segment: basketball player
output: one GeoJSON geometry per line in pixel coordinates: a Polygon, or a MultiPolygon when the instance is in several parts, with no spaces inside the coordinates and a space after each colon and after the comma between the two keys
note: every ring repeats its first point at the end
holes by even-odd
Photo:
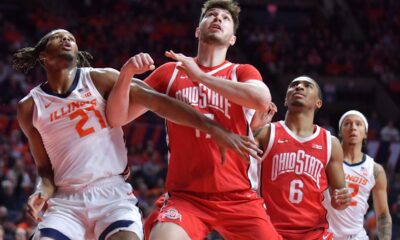
{"type": "MultiPolygon", "coordinates": [[[[258,162],[249,156],[247,161],[243,161],[238,154],[229,151],[224,164],[220,164],[221,157],[211,136],[190,128],[167,122],[168,141],[170,152],[169,165],[166,183],[167,195],[161,202],[150,220],[146,221],[145,231],[153,228],[149,239],[203,239],[214,228],[226,239],[279,239],[268,219],[262,201],[254,190],[258,188],[258,162]]],[[[269,90],[263,82],[260,74],[253,66],[245,64],[235,64],[226,60],[226,54],[229,47],[234,44],[236,39],[235,32],[238,26],[238,17],[240,9],[236,2],[229,0],[210,0],[204,3],[199,24],[194,34],[199,40],[197,57],[193,58],[169,51],[165,55],[179,62],[166,63],[154,71],[145,81],[152,88],[190,105],[206,116],[215,120],[238,135],[251,136],[249,124],[254,111],[249,109],[267,110],[271,101],[269,90]]],[[[129,76],[124,79],[120,78],[114,88],[109,101],[114,113],[107,114],[111,121],[123,125],[137,116],[118,114],[126,111],[129,76]]]]}
{"type": "MultiPolygon", "coordinates": [[[[385,172],[382,166],[374,162],[373,158],[362,152],[363,144],[367,137],[368,123],[364,115],[360,111],[352,110],[343,114],[339,121],[339,129],[344,156],[344,163],[343,165],[347,187],[350,191],[351,201],[349,207],[342,211],[337,211],[325,202],[328,212],[329,229],[333,232],[335,240],[346,240],[350,239],[359,240],[367,240],[369,239],[364,228],[364,216],[369,208],[368,199],[371,192],[373,199],[374,209],[376,213],[379,239],[383,239],[387,240],[391,239],[392,227],[392,222],[389,210],[387,196],[387,180],[385,172]]],[[[329,201],[329,197],[325,200],[329,201]]]]}
{"type": "MultiPolygon", "coordinates": [[[[35,218],[48,198],[48,207],[33,239],[143,239],[141,216],[136,205],[137,201],[132,192],[132,188],[121,176],[127,164],[127,154],[121,128],[111,128],[105,117],[106,99],[119,75],[118,71],[111,69],[90,69],[88,60],[89,54],[78,50],[74,36],[66,30],[53,30],[43,37],[34,48],[23,48],[14,55],[14,68],[27,73],[39,61],[46,71],[47,81],[34,88],[18,105],[18,121],[29,142],[42,182],[35,193],[29,199],[31,213],[35,218]]],[[[212,135],[214,139],[224,147],[241,148],[239,153],[252,151],[252,144],[249,140],[228,132],[187,105],[138,85],[144,85],[140,82],[130,87],[130,97],[134,99],[135,104],[141,104],[161,115],[169,118],[176,123],[195,127],[212,135]]],[[[128,60],[122,69],[121,75],[142,73],[152,68],[153,62],[148,54],[140,54],[128,60]],[[139,60],[142,64],[138,65],[139,60]]]]}
{"type": "Polygon", "coordinates": [[[331,204],[336,209],[343,209],[348,206],[350,198],[345,186],[342,164],[343,154],[338,140],[325,129],[313,124],[315,111],[322,106],[322,95],[318,84],[312,79],[302,75],[291,82],[286,93],[285,105],[288,109],[284,121],[270,123],[256,132],[256,140],[265,151],[261,171],[261,194],[265,201],[268,213],[275,228],[284,239],[305,239],[309,240],[318,239],[332,239],[332,234],[328,232],[328,224],[326,220],[326,211],[322,204],[324,198],[323,193],[329,187],[330,191],[333,196],[331,204]]]}

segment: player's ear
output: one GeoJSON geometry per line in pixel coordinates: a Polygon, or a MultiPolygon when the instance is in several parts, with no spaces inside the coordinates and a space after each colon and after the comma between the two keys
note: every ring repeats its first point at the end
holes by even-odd
{"type": "Polygon", "coordinates": [[[316,108],[319,109],[321,108],[323,104],[322,100],[318,99],[316,103],[316,108]]]}
{"type": "Polygon", "coordinates": [[[199,38],[199,34],[200,30],[198,26],[195,31],[195,37],[198,38],[199,38]]]}
{"type": "Polygon", "coordinates": [[[230,39],[229,44],[232,46],[235,44],[236,40],[237,39],[235,35],[233,35],[230,39]]]}

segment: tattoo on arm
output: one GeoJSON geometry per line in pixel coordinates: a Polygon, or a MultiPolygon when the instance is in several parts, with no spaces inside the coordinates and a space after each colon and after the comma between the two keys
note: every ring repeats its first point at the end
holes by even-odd
{"type": "Polygon", "coordinates": [[[378,164],[374,164],[374,168],[373,166],[374,170],[373,168],[374,179],[378,179],[377,178],[381,173],[382,175],[382,169],[378,167],[380,166],[378,164]]]}
{"type": "Polygon", "coordinates": [[[392,235],[392,223],[390,215],[387,213],[382,213],[379,217],[378,215],[377,223],[378,231],[378,235],[380,240],[390,240],[392,235]]]}

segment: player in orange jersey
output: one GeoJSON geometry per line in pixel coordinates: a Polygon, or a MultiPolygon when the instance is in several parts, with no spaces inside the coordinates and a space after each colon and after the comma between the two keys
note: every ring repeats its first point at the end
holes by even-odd
{"type": "Polygon", "coordinates": [[[322,106],[322,100],[321,91],[317,83],[309,77],[301,76],[293,80],[288,88],[285,100],[285,105],[288,109],[286,113],[285,120],[268,124],[256,132],[256,138],[264,152],[261,173],[261,194],[265,201],[268,213],[275,228],[284,239],[305,239],[309,240],[318,239],[332,239],[332,234],[328,232],[328,224],[326,218],[326,210],[323,205],[324,191],[328,189],[333,196],[331,204],[335,209],[343,209],[348,206],[350,198],[345,185],[342,163],[343,155],[339,141],[326,130],[313,124],[315,111],[322,106]]]}
{"type": "MultiPolygon", "coordinates": [[[[270,223],[264,209],[262,199],[257,196],[258,180],[258,161],[247,154],[247,161],[243,161],[237,153],[228,152],[224,165],[220,164],[221,156],[212,137],[197,130],[175,124],[169,121],[167,125],[168,141],[170,154],[166,188],[168,193],[163,202],[161,210],[154,221],[146,221],[147,229],[153,228],[149,239],[202,239],[214,228],[226,239],[278,239],[278,235],[270,223]]],[[[204,3],[199,24],[195,32],[198,43],[198,55],[194,58],[168,51],[165,55],[179,62],[166,63],[154,71],[144,82],[157,91],[168,95],[188,104],[206,116],[215,120],[228,129],[240,135],[252,137],[252,133],[249,126],[254,110],[265,110],[269,108],[271,100],[268,88],[263,82],[260,73],[252,65],[232,63],[226,60],[226,54],[230,46],[234,45],[236,38],[235,34],[238,24],[239,6],[232,0],[209,0],[204,3]]],[[[127,94],[130,76],[124,79],[119,79],[109,100],[115,113],[107,115],[119,126],[131,121],[135,116],[125,116],[118,113],[126,112],[127,94]]]]}
{"type": "Polygon", "coordinates": [[[364,228],[364,217],[369,207],[368,200],[371,193],[372,193],[374,208],[376,215],[379,239],[390,240],[392,235],[392,222],[389,210],[387,196],[387,180],[385,172],[382,166],[374,162],[374,159],[362,152],[363,144],[367,137],[368,123],[364,115],[360,111],[352,110],[343,114],[339,121],[339,128],[340,136],[344,153],[344,162],[343,166],[347,185],[350,191],[351,201],[349,207],[342,211],[338,211],[327,204],[329,228],[334,234],[334,238],[338,240],[345,240],[349,239],[360,240],[367,240],[369,239],[364,228]]]}
{"type": "MultiPolygon", "coordinates": [[[[143,239],[141,216],[136,205],[137,201],[130,186],[121,176],[127,164],[127,155],[122,128],[112,127],[106,120],[106,109],[107,97],[119,76],[119,72],[110,68],[100,69],[90,68],[88,59],[90,55],[79,50],[74,36],[66,30],[59,29],[50,32],[41,39],[35,47],[21,49],[14,56],[14,68],[26,73],[39,62],[46,69],[47,80],[33,89],[18,105],[17,115],[20,125],[28,140],[42,182],[29,200],[30,213],[37,219],[41,221],[33,239],[143,239]],[[48,208],[41,220],[38,216],[38,212],[42,210],[47,200],[48,208]]],[[[239,155],[257,150],[249,139],[231,133],[185,104],[150,89],[141,82],[136,82],[129,87],[128,94],[133,99],[132,106],[141,105],[174,122],[197,128],[211,135],[220,146],[235,149],[239,155]]],[[[142,73],[153,67],[153,61],[148,54],[138,54],[127,61],[120,74],[124,76],[142,73]]]]}

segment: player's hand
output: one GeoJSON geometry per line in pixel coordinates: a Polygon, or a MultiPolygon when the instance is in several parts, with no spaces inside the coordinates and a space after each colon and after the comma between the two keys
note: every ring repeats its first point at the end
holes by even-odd
{"type": "Polygon", "coordinates": [[[150,70],[154,70],[155,68],[154,62],[150,55],[146,53],[139,53],[130,58],[124,65],[121,70],[122,71],[128,71],[129,74],[133,75],[137,74],[141,74],[150,70]]]}
{"type": "Polygon", "coordinates": [[[246,136],[241,136],[228,131],[217,126],[212,135],[214,139],[219,146],[221,155],[221,163],[223,164],[226,159],[226,150],[232,150],[241,156],[241,158],[248,162],[249,159],[247,156],[248,154],[256,159],[256,160],[261,161],[261,159],[258,154],[262,155],[263,151],[259,149],[255,141],[246,136]]]}
{"type": "Polygon", "coordinates": [[[272,102],[271,103],[269,109],[265,111],[256,111],[253,117],[250,125],[253,132],[260,128],[264,127],[266,125],[271,122],[273,117],[277,111],[277,109],[276,105],[272,102]]]}
{"type": "Polygon", "coordinates": [[[202,75],[205,74],[199,67],[195,61],[192,57],[188,57],[183,54],[179,53],[176,53],[171,50],[165,52],[165,56],[182,63],[177,68],[182,71],[185,72],[189,79],[195,82],[197,82],[201,81],[202,75]]]}
{"type": "Polygon", "coordinates": [[[35,192],[29,197],[27,205],[28,209],[27,211],[28,215],[32,217],[35,221],[41,221],[43,220],[39,215],[40,212],[45,210],[46,206],[46,203],[48,199],[49,198],[45,196],[40,192],[35,192]]]}
{"type": "Polygon", "coordinates": [[[339,189],[335,189],[333,193],[333,201],[334,207],[338,210],[342,210],[348,207],[351,201],[351,200],[350,194],[347,188],[343,188],[339,189]]]}

